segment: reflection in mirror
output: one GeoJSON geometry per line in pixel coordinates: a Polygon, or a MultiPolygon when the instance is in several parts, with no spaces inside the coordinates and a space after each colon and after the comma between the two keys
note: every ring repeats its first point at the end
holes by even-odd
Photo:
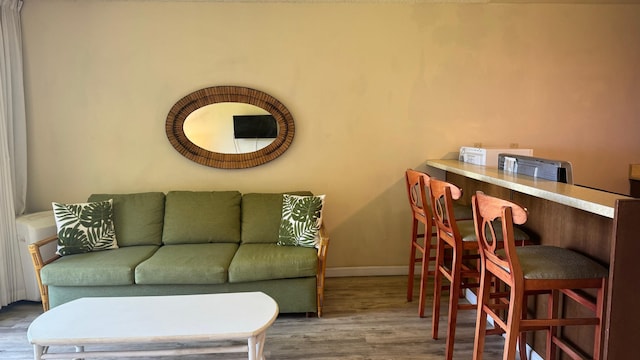
{"type": "MultiPolygon", "coordinates": [[[[184,122],[183,129],[186,136],[190,141],[202,148],[211,151],[228,154],[238,154],[252,152],[265,148],[275,140],[275,136],[267,137],[244,137],[241,135],[233,134],[239,130],[234,126],[234,115],[237,121],[238,115],[270,115],[269,112],[257,106],[242,103],[228,102],[222,102],[201,107],[187,116],[184,122]]],[[[250,123],[253,119],[256,123],[255,127],[259,126],[258,120],[249,118],[250,123]]]]}
{"type": "MultiPolygon", "coordinates": [[[[218,86],[200,89],[185,96],[173,105],[166,118],[165,131],[170,144],[183,156],[197,163],[207,166],[228,169],[248,168],[264,164],[281,156],[290,146],[294,138],[295,128],[293,117],[287,108],[279,100],[268,94],[251,88],[234,86],[218,86]],[[208,116],[196,114],[192,119],[190,115],[212,105],[217,114],[217,105],[225,103],[248,106],[249,111],[227,110],[233,113],[230,120],[209,120],[208,116]],[[247,119],[247,114],[250,119],[250,123],[263,121],[268,124],[266,132],[256,135],[255,128],[244,129],[250,132],[241,134],[235,124],[247,119]],[[231,145],[220,143],[216,140],[220,133],[227,133],[225,140],[233,139],[231,145]],[[255,138],[269,138],[269,140],[261,140],[259,145],[255,138]],[[204,123],[210,124],[207,129],[201,128],[204,123]]],[[[205,115],[210,110],[202,110],[205,115]]]]}

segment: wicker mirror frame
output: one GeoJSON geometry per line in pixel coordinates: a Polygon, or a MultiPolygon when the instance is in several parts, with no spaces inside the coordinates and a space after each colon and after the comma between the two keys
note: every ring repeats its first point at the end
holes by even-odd
{"type": "Polygon", "coordinates": [[[264,164],[282,155],[292,143],[295,131],[294,121],[292,115],[282,103],[273,97],[263,92],[251,88],[234,86],[216,86],[198,90],[187,95],[174,104],[169,112],[166,121],[166,134],[171,145],[183,156],[199,164],[216,168],[231,169],[249,168],[264,164]],[[278,134],[274,141],[264,148],[257,151],[238,154],[219,153],[205,149],[193,143],[185,134],[183,126],[188,115],[201,107],[222,102],[235,102],[255,105],[269,112],[275,119],[278,125],[278,134]]]}

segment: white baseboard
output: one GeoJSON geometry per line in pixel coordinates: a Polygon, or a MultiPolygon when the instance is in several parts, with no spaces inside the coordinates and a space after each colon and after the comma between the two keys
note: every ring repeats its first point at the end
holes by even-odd
{"type": "MultiPolygon", "coordinates": [[[[366,266],[364,267],[339,267],[327,268],[325,275],[327,277],[346,277],[369,276],[389,276],[408,275],[408,266],[366,266]]],[[[527,358],[533,360],[545,360],[540,356],[527,344],[527,358]]],[[[470,303],[475,304],[477,303],[477,296],[471,291],[465,291],[465,297],[470,303]]],[[[420,272],[419,266],[416,266],[414,273],[419,276],[420,272]]],[[[490,316],[487,321],[493,326],[493,320],[490,316]]]]}
{"type": "Polygon", "coordinates": [[[325,274],[326,277],[346,277],[369,276],[385,276],[408,275],[408,270],[407,266],[366,266],[364,267],[339,267],[327,268],[325,274]]]}

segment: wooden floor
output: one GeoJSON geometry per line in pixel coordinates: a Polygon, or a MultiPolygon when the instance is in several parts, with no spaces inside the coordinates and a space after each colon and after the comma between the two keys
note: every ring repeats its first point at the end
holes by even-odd
{"type": "MultiPolygon", "coordinates": [[[[265,356],[271,360],[313,360],[336,359],[359,360],[382,360],[443,359],[444,333],[446,326],[446,316],[441,319],[441,340],[431,340],[431,316],[422,319],[417,316],[417,299],[412,302],[406,302],[406,277],[378,277],[327,278],[325,291],[326,297],[324,318],[306,317],[302,315],[281,314],[267,333],[265,356]]],[[[32,348],[26,338],[26,331],[31,321],[42,312],[40,303],[18,302],[0,310],[0,360],[33,359],[32,348]]],[[[454,359],[468,360],[472,358],[475,311],[463,311],[459,313],[454,359]]],[[[501,359],[503,340],[498,336],[489,336],[484,359],[489,360],[501,359]]],[[[246,354],[221,354],[172,357],[164,357],[161,359],[246,359],[246,354]]],[[[430,314],[431,301],[428,301],[426,314],[430,314]]],[[[172,346],[184,346],[179,343],[172,346]]]]}

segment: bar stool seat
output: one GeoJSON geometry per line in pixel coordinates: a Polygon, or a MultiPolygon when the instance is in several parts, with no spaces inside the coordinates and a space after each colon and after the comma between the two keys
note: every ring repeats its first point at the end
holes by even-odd
{"type": "MultiPolygon", "coordinates": [[[[543,245],[516,247],[514,239],[514,224],[524,224],[528,217],[525,209],[514,203],[477,192],[472,199],[476,232],[481,258],[481,276],[478,297],[476,329],[473,360],[481,360],[483,356],[485,334],[506,334],[503,359],[512,360],[516,358],[517,348],[517,338],[525,339],[524,332],[542,330],[547,332],[544,358],[548,360],[556,359],[559,349],[573,359],[585,359],[585,354],[564,339],[557,330],[561,327],[590,325],[594,327],[593,350],[593,359],[601,360],[604,313],[605,314],[604,298],[607,286],[608,270],[593,260],[569,249],[543,245]],[[527,296],[547,293],[547,314],[541,318],[529,319],[527,312],[527,296]],[[566,299],[563,304],[570,300],[592,312],[594,316],[572,317],[560,317],[566,313],[559,309],[561,293],[566,299]],[[502,297],[498,303],[490,282],[497,277],[509,289],[508,298],[502,297]],[[499,248],[495,240],[501,232],[503,239],[503,248],[499,248]],[[494,329],[487,329],[487,317],[493,318],[494,329]],[[583,290],[595,290],[595,301],[591,295],[583,290]],[[507,313],[502,313],[506,300],[508,307],[507,313]],[[497,220],[503,225],[499,229],[494,225],[497,220]]],[[[522,340],[519,347],[520,359],[526,359],[526,344],[522,340]]]]}
{"type": "MultiPolygon", "coordinates": [[[[576,252],[563,248],[553,246],[539,245],[531,245],[516,248],[516,253],[519,258],[524,279],[533,279],[537,280],[602,278],[608,276],[608,272],[606,268],[594,261],[576,252]]],[[[496,253],[504,256],[505,250],[498,250],[496,253]]],[[[505,271],[509,272],[509,267],[502,267],[505,271]]]]}
{"type": "Polygon", "coordinates": [[[456,219],[457,220],[473,220],[473,214],[471,206],[466,205],[455,202],[454,201],[453,208],[453,212],[456,219]]]}

